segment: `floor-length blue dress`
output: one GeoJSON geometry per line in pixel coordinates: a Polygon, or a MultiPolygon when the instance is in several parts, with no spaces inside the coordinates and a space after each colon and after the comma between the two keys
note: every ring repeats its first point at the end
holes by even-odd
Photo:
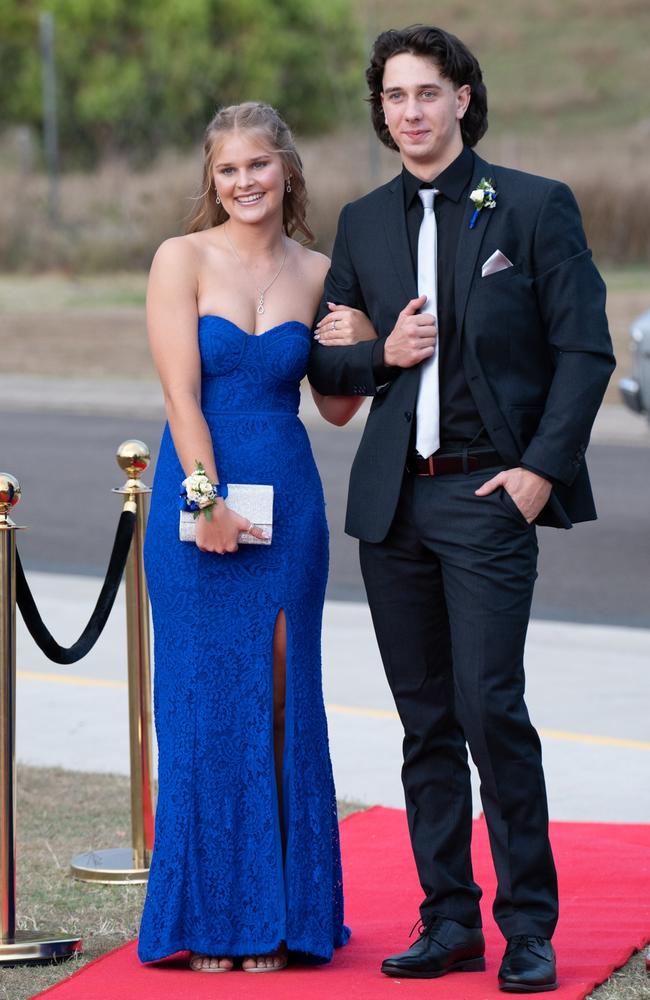
{"type": "Polygon", "coordinates": [[[311,332],[304,324],[291,320],[254,337],[223,317],[203,316],[198,329],[202,369],[202,409],[211,432],[220,482],[273,484],[274,519],[272,545],[244,545],[234,554],[205,553],[178,539],[179,489],[184,474],[166,425],[156,469],[145,546],[145,563],[153,613],[155,666],[154,699],[159,755],[159,786],[154,851],[139,938],[139,958],[146,963],[185,950],[223,957],[269,953],[285,940],[289,949],[326,961],[350,936],[344,922],[338,827],[321,680],[321,623],[328,562],[328,539],[322,488],[304,426],[298,418],[299,384],[306,371],[311,332]],[[287,621],[285,749],[282,774],[285,851],[281,839],[274,761],[273,720],[273,632],[281,608],[287,621]]]}

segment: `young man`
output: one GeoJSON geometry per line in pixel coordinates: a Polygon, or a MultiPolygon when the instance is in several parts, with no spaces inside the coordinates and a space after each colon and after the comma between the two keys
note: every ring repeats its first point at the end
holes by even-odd
{"type": "Polygon", "coordinates": [[[399,152],[403,171],[392,181],[342,210],[320,317],[331,302],[363,309],[373,321],[379,339],[349,347],[337,347],[336,312],[313,345],[309,375],[317,391],[375,396],[351,475],[346,531],[360,539],[361,565],[382,659],[405,731],[403,778],[411,839],[423,892],[421,937],[409,950],[386,959],[381,970],[390,976],[435,977],[454,970],[477,971],[485,968],[479,901],[482,892],[472,877],[470,846],[472,808],[466,743],[480,773],[482,799],[498,881],[493,913],[507,943],[498,978],[502,990],[517,992],[550,991],[557,986],[552,938],[558,909],[540,744],[524,703],[523,653],[536,569],[536,523],[564,528],[596,517],[584,457],[591,428],[614,365],[604,308],[605,290],[588,250],[575,200],[564,184],[485,163],[471,150],[487,129],[487,97],[478,62],[458,39],[437,28],[418,26],[379,35],[367,73],[373,122],[380,141],[399,152]]]}

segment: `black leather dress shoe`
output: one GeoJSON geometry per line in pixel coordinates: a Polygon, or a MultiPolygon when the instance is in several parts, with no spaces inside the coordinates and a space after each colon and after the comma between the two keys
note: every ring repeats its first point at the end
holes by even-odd
{"type": "Polygon", "coordinates": [[[454,971],[465,972],[484,971],[485,967],[484,953],[485,945],[482,929],[468,928],[450,919],[438,917],[423,929],[418,940],[405,952],[385,959],[381,967],[381,972],[389,976],[404,978],[435,978],[454,971]]]}
{"type": "Polygon", "coordinates": [[[522,993],[551,991],[557,988],[555,953],[549,940],[536,936],[518,935],[509,938],[498,976],[500,990],[507,992],[518,992],[522,993]]]}

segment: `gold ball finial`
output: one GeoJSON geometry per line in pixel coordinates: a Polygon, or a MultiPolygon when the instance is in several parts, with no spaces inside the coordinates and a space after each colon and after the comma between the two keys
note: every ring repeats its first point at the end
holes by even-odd
{"type": "Polygon", "coordinates": [[[147,468],[149,466],[151,457],[149,448],[145,443],[137,439],[129,439],[121,444],[117,449],[116,458],[118,464],[123,471],[128,475],[130,479],[138,479],[147,468]]]}
{"type": "Polygon", "coordinates": [[[0,516],[7,516],[9,512],[21,499],[21,488],[18,479],[7,473],[0,473],[0,516]]]}
{"type": "Polygon", "coordinates": [[[21,497],[21,488],[17,478],[7,473],[0,473],[0,503],[6,504],[10,507],[15,506],[19,501],[21,497]]]}

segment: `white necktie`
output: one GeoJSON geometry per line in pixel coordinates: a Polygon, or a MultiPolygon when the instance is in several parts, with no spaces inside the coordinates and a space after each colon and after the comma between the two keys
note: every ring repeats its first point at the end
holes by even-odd
{"type": "MultiPolygon", "coordinates": [[[[439,355],[437,338],[434,354],[421,363],[420,381],[416,407],[416,450],[424,458],[431,456],[440,447],[440,422],[438,360],[439,355]]],[[[439,193],[436,189],[421,189],[418,193],[424,207],[424,213],[418,236],[418,295],[427,295],[427,300],[420,313],[429,313],[437,318],[437,225],[433,206],[435,195],[439,193]]]]}

